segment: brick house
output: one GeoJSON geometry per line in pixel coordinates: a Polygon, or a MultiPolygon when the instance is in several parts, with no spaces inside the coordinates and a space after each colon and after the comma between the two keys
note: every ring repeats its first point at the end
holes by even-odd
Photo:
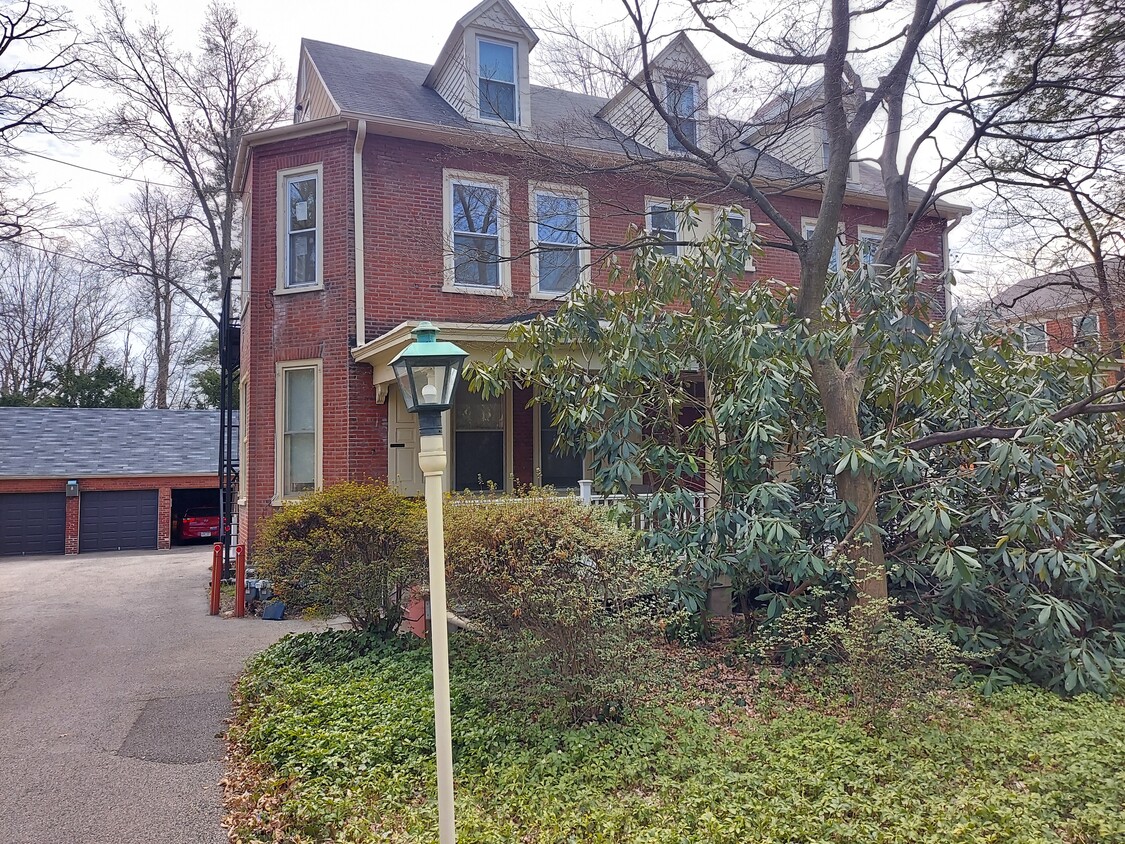
{"type": "Polygon", "coordinates": [[[1094,263],[1024,279],[1003,289],[989,304],[998,323],[1017,329],[1027,352],[1034,354],[1053,354],[1077,348],[1087,352],[1096,351],[1113,358],[1120,358],[1120,349],[1114,349],[1112,336],[1115,326],[1119,337],[1125,328],[1125,258],[1111,256],[1103,265],[1104,279],[1100,279],[1094,263]]]}
{"type": "MultiPolygon", "coordinates": [[[[709,227],[721,209],[738,206],[734,222],[765,222],[741,197],[701,178],[687,163],[675,166],[676,139],[631,88],[609,100],[530,84],[527,59],[538,38],[508,0],[485,0],[460,19],[433,65],[316,41],[301,43],[294,122],[243,137],[235,181],[245,203],[241,359],[240,541],[253,544],[255,523],[283,502],[308,490],[346,479],[385,478],[405,494],[421,494],[415,421],[405,410],[388,365],[420,320],[431,320],[475,359],[489,359],[503,344],[508,323],[554,307],[574,284],[604,284],[607,247],[625,243],[632,226],[668,243],[667,252],[682,249],[689,225],[673,203],[688,197],[699,202],[700,226],[709,227]],[[660,169],[643,166],[654,156],[673,163],[660,169]]],[[[553,454],[551,421],[518,389],[490,402],[461,389],[445,427],[450,459],[445,486],[456,489],[544,482],[565,488],[582,476],[581,459],[553,454]]],[[[818,186],[807,163],[823,153],[824,131],[808,126],[769,156],[753,146],[754,132],[743,127],[722,145],[767,183],[791,185],[773,199],[786,218],[809,229],[819,211],[818,186]]],[[[682,129],[711,145],[732,125],[705,112],[711,69],[686,36],[680,34],[653,61],[682,129]]],[[[855,163],[840,242],[876,245],[887,217],[878,170],[855,163]]],[[[917,230],[910,247],[944,264],[947,228],[968,209],[939,205],[917,230]]],[[[747,278],[796,280],[800,266],[793,252],[768,247],[747,278]]],[[[932,289],[936,312],[945,308],[945,290],[932,289]]]]}

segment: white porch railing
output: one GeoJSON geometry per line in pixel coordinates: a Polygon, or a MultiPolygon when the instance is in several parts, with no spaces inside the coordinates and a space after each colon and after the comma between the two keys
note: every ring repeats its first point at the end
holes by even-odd
{"type": "MultiPolygon", "coordinates": [[[[584,505],[613,509],[630,517],[630,521],[634,529],[643,531],[652,528],[653,520],[649,514],[630,505],[632,501],[644,501],[653,497],[652,492],[632,496],[620,494],[595,494],[592,490],[592,480],[579,480],[579,489],[577,495],[563,493],[549,496],[548,499],[568,500],[576,498],[584,505]]],[[[469,506],[492,503],[518,506],[522,503],[535,502],[536,498],[522,498],[514,496],[494,497],[485,496],[475,497],[468,496],[453,498],[453,504],[459,506],[469,506]]],[[[673,522],[681,527],[704,519],[706,510],[706,494],[702,492],[692,492],[692,508],[690,513],[677,513],[672,516],[673,522]]]]}

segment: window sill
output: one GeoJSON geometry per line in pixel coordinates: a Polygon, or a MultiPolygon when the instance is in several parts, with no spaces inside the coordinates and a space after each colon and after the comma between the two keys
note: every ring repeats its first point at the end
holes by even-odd
{"type": "Polygon", "coordinates": [[[447,283],[443,285],[443,292],[470,295],[510,297],[512,292],[503,286],[497,288],[464,286],[447,283]]]}
{"type": "Polygon", "coordinates": [[[534,300],[548,301],[553,300],[562,301],[568,298],[576,288],[572,288],[569,290],[556,292],[535,290],[533,288],[528,297],[534,300]]]}
{"type": "Polygon", "coordinates": [[[324,291],[324,287],[323,282],[313,285],[305,285],[287,288],[282,287],[274,288],[273,295],[290,295],[303,293],[324,291]]]}

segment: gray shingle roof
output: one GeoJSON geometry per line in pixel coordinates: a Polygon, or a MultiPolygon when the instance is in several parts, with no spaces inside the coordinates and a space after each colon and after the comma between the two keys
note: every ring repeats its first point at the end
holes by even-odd
{"type": "MultiPolygon", "coordinates": [[[[1087,264],[1068,270],[1046,274],[1022,280],[1004,289],[992,298],[991,306],[1002,319],[1018,316],[1048,315],[1054,312],[1085,308],[1097,308],[1098,283],[1093,264],[1087,264]]],[[[1106,265],[1109,281],[1111,298],[1118,302],[1125,300],[1125,257],[1108,259],[1106,265]]]]}
{"type": "MultiPolygon", "coordinates": [[[[503,136],[512,134],[508,127],[469,121],[451,106],[434,90],[423,85],[431,67],[422,63],[315,40],[303,39],[302,46],[318,70],[325,85],[342,111],[354,114],[427,123],[436,126],[503,136]]],[[[628,138],[596,114],[609,99],[534,84],[531,88],[531,108],[534,124],[527,132],[530,137],[558,144],[562,138],[575,147],[615,153],[627,152],[642,157],[654,155],[652,151],[628,138]]],[[[789,177],[796,170],[767,155],[747,146],[738,156],[755,155],[759,175],[766,177],[789,177]]]]}
{"type": "Polygon", "coordinates": [[[0,408],[0,478],[55,478],[62,477],[217,474],[219,425],[219,411],[206,410],[24,408],[0,408]]]}

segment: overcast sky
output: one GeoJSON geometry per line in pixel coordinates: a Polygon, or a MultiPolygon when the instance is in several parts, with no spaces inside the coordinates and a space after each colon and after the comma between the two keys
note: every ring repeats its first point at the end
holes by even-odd
{"type": "MultiPolygon", "coordinates": [[[[242,22],[256,30],[263,41],[272,44],[292,75],[295,71],[300,39],[306,37],[429,63],[434,60],[456,20],[474,5],[474,0],[373,0],[359,3],[343,0],[235,0],[242,22]]],[[[98,203],[115,204],[125,197],[133,183],[38,159],[27,162],[41,190],[47,190],[60,212],[77,211],[85,197],[96,196],[98,203]]],[[[185,49],[194,45],[205,7],[203,0],[122,0],[136,18],[146,17],[151,6],[160,22],[173,31],[185,49]]],[[[121,175],[144,176],[98,147],[50,139],[26,139],[25,148],[68,162],[121,175]]],[[[981,269],[985,264],[982,248],[965,242],[973,227],[964,224],[951,236],[951,247],[963,254],[954,262],[960,269],[981,269]]],[[[572,0],[577,17],[606,20],[619,15],[613,0],[572,0]]],[[[75,21],[86,31],[98,8],[97,0],[73,0],[69,4],[75,21]]],[[[533,25],[544,16],[545,0],[517,0],[516,5],[533,25]]],[[[692,37],[709,58],[716,48],[694,33],[692,37]]],[[[150,177],[159,182],[159,174],[152,172],[150,177]]]]}

